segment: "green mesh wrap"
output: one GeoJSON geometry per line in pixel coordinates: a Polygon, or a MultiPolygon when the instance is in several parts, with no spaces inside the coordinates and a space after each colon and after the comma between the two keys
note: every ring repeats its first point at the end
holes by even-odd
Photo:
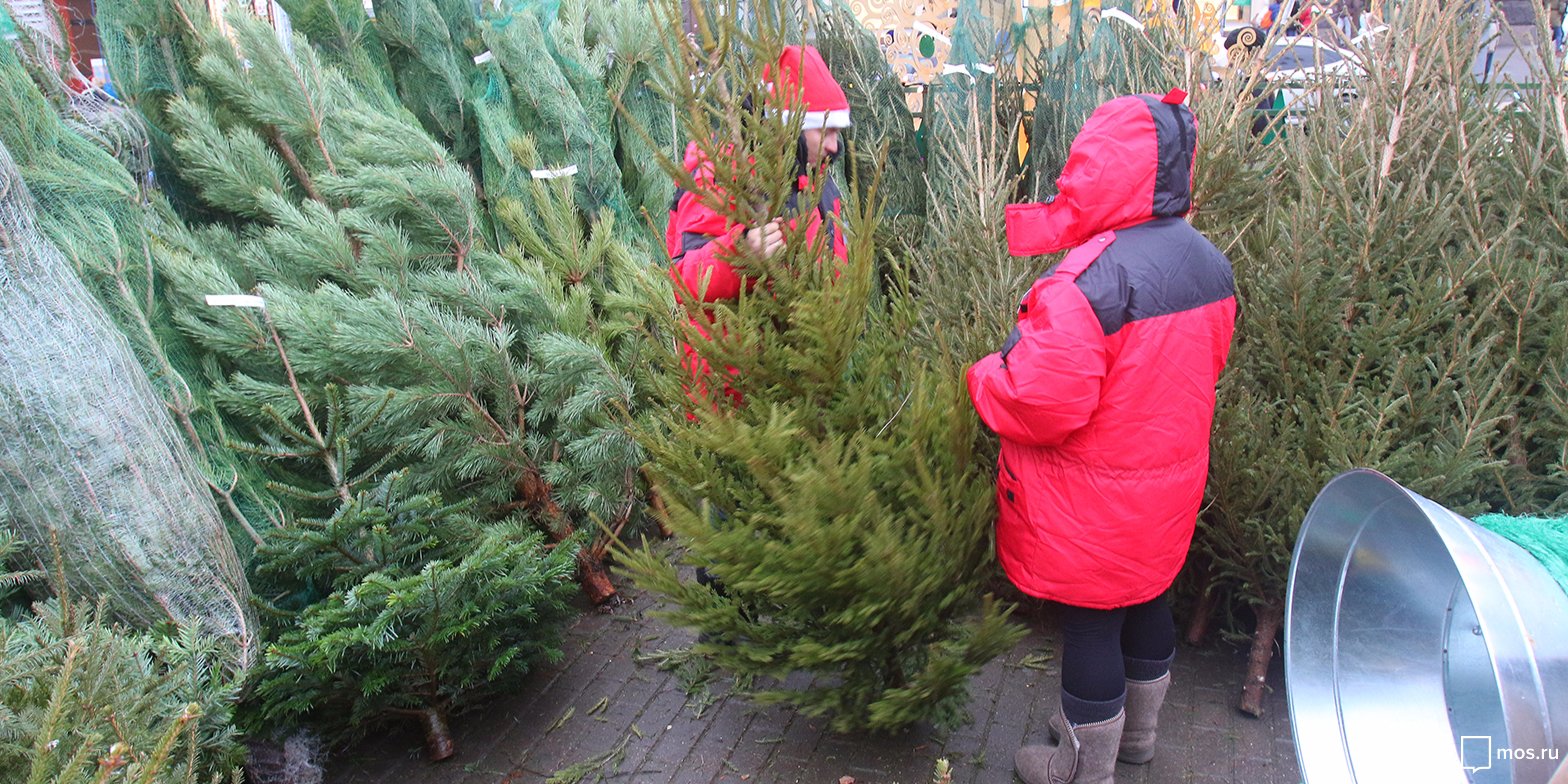
{"type": "Polygon", "coordinates": [[[1568,593],[1568,517],[1553,518],[1517,517],[1501,514],[1488,514],[1474,518],[1475,523],[1515,543],[1527,551],[1539,561],[1564,590],[1568,593]]]}

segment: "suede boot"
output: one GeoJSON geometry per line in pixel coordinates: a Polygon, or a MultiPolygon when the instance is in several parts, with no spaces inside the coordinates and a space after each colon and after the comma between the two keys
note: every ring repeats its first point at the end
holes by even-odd
{"type": "Polygon", "coordinates": [[[1113,717],[1104,721],[1071,726],[1059,713],[1050,721],[1062,728],[1060,742],[1055,746],[1024,746],[1015,753],[1015,771],[1026,784],[1113,784],[1116,759],[1126,717],[1125,712],[1119,712],[1113,717]]]}
{"type": "Polygon", "coordinates": [[[1158,715],[1170,685],[1169,672],[1151,681],[1126,681],[1127,695],[1125,706],[1126,720],[1120,747],[1119,760],[1131,764],[1147,764],[1154,756],[1158,715]]]}

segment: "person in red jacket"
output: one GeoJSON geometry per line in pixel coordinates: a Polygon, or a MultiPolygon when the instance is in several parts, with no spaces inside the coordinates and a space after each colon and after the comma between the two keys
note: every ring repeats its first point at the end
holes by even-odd
{"type": "MultiPolygon", "coordinates": [[[[837,259],[847,260],[847,241],[839,225],[842,197],[827,165],[841,152],[840,130],[851,125],[848,99],[818,51],[812,46],[787,46],[767,75],[775,81],[765,104],[780,112],[801,112],[802,131],[795,146],[796,180],[787,208],[793,213],[754,227],[732,225],[729,219],[704,203],[701,194],[677,190],[670,212],[666,236],[676,299],[682,303],[711,303],[734,300],[753,285],[735,266],[741,245],[754,256],[771,257],[785,246],[785,231],[798,231],[803,221],[806,243],[814,243],[821,232],[828,232],[827,244],[837,259]],[[798,200],[820,182],[819,197],[814,209],[801,210],[798,200]]],[[[694,405],[713,404],[707,386],[710,367],[689,344],[683,347],[692,379],[688,391],[694,405]]],[[[684,164],[698,185],[712,195],[721,194],[712,162],[707,161],[694,141],[686,149],[684,164]]],[[[723,585],[704,568],[697,568],[696,581],[723,593],[723,585]]],[[[705,338],[712,327],[712,316],[693,316],[692,323],[705,338]]],[[[726,383],[723,391],[735,405],[742,403],[740,394],[726,383]]],[[[713,510],[715,517],[723,518],[724,510],[713,510]]]]}
{"type": "Polygon", "coordinates": [[[1232,270],[1225,255],[1187,223],[1197,127],[1180,90],[1165,96],[1129,95],[1104,103],[1089,118],[1074,141],[1052,201],[1008,206],[1006,220],[1010,253],[1022,256],[1069,251],[1063,261],[1034,283],[1019,307],[1016,327],[997,353],[985,357],[967,371],[970,396],[983,422],[999,435],[997,552],[1008,578],[1025,594],[1062,603],[1063,638],[1061,710],[1049,723],[1058,746],[1024,746],[1014,756],[1018,774],[1028,784],[1111,783],[1116,760],[1141,764],[1152,759],[1157,715],[1168,686],[1176,632],[1164,595],[1185,560],[1205,487],[1216,383],[1227,358],[1237,311],[1232,270]]]}
{"type": "MultiPolygon", "coordinates": [[[[679,301],[711,303],[735,299],[752,284],[735,269],[736,243],[743,243],[754,255],[770,257],[784,246],[786,230],[798,230],[803,219],[807,242],[813,242],[821,231],[829,232],[829,244],[838,259],[847,259],[847,241],[837,224],[841,210],[841,194],[827,166],[840,152],[840,130],[851,125],[848,99],[813,46],[786,46],[776,62],[775,82],[766,103],[785,112],[801,111],[803,128],[795,149],[797,172],[795,192],[787,206],[796,214],[781,216],[761,226],[738,226],[706,204],[699,193],[678,190],[670,210],[666,238],[676,296],[679,301]],[[801,195],[810,192],[815,178],[820,178],[820,197],[814,209],[803,210],[796,202],[801,195]]],[[[711,195],[720,192],[712,163],[706,160],[696,142],[690,142],[683,163],[698,185],[711,195]]]]}

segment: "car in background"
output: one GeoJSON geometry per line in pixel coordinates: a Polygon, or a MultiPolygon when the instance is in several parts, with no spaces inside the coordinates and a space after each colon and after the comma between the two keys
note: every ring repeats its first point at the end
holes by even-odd
{"type": "Polygon", "coordinates": [[[1224,52],[1213,59],[1213,70],[1216,80],[1246,81],[1258,75],[1253,94],[1257,99],[1258,120],[1254,125],[1255,131],[1276,125],[1275,119],[1282,116],[1287,125],[1301,125],[1311,111],[1317,108],[1325,95],[1340,103],[1353,102],[1359,95],[1359,81],[1366,71],[1359,54],[1312,35],[1289,36],[1269,35],[1259,28],[1249,26],[1225,31],[1224,52]]]}
{"type": "Polygon", "coordinates": [[[1263,64],[1263,79],[1274,88],[1278,98],[1276,102],[1287,114],[1287,122],[1300,123],[1300,114],[1317,108],[1323,96],[1328,95],[1345,104],[1359,97],[1359,80],[1367,73],[1360,57],[1355,53],[1311,36],[1299,36],[1266,42],[1258,54],[1263,64]]]}

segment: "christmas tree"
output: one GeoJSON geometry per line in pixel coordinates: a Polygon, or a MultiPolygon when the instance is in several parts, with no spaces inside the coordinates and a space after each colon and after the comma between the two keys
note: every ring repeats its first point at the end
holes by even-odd
{"type": "MultiPolygon", "coordinates": [[[[51,784],[110,781],[115,778],[161,784],[220,780],[238,765],[240,750],[230,716],[238,685],[227,671],[223,647],[191,626],[172,634],[140,632],[110,623],[104,606],[61,591],[58,597],[35,602],[26,618],[0,617],[0,691],[0,779],[51,784]]],[[[0,530],[0,601],[15,587],[41,581],[42,572],[7,572],[2,567],[20,548],[7,532],[0,530]]]]}
{"type": "Polygon", "coordinates": [[[614,593],[592,547],[573,529],[630,520],[641,453],[626,435],[612,403],[634,410],[635,394],[606,358],[627,361],[632,328],[609,317],[589,289],[641,270],[613,239],[609,218],[590,226],[562,189],[529,185],[535,215],[488,214],[470,172],[443,141],[427,134],[415,114],[342,76],[300,35],[286,46],[262,23],[239,13],[222,30],[193,24],[182,50],[198,53],[188,83],[146,116],[166,122],[174,160],[204,206],[195,214],[230,216],[224,223],[166,233],[163,272],[174,317],[200,350],[235,446],[265,462],[284,522],[265,534],[254,565],[273,612],[256,692],[259,721],[307,721],[339,731],[387,716],[415,714],[431,728],[436,747],[448,746],[446,715],[504,676],[521,672],[553,653],[552,630],[560,621],[562,564],[576,563],[595,600],[614,593]],[[519,240],[498,250],[486,234],[498,218],[519,240]],[[559,543],[549,553],[526,529],[543,528],[559,543]],[[363,562],[348,570],[340,546],[363,562]]]}
{"type": "MultiPolygon", "coordinates": [[[[670,601],[669,618],[706,634],[695,650],[742,677],[766,676],[755,697],[795,704],[808,714],[830,716],[834,728],[896,729],[927,718],[954,718],[968,676],[1019,638],[999,604],[979,599],[990,559],[991,479],[974,457],[977,423],[968,412],[961,378],[905,341],[918,317],[908,285],[877,290],[879,251],[872,242],[881,206],[871,176],[865,189],[844,197],[844,221],[833,220],[849,240],[847,262],[838,261],[824,230],[811,240],[791,229],[785,249],[768,259],[739,249],[727,259],[758,283],[732,302],[685,304],[661,323],[710,368],[730,367],[721,394],[716,381],[691,378],[691,362],[679,347],[666,346],[659,360],[666,373],[655,393],[663,407],[643,438],[686,563],[705,568],[722,583],[719,589],[681,579],[676,566],[651,549],[628,553],[628,565],[642,583],[670,601]],[[793,672],[816,676],[810,686],[790,690],[781,684],[793,672]]],[[[676,161],[664,160],[670,174],[733,224],[758,225],[784,213],[796,185],[795,141],[801,130],[799,111],[793,123],[761,105],[740,109],[745,96],[762,96],[763,71],[785,44],[776,10],[758,6],[750,29],[734,15],[699,13],[700,34],[690,42],[669,22],[679,73],[703,73],[705,80],[671,80],[685,133],[714,167],[713,185],[701,185],[676,161]]],[[[824,183],[818,172],[798,203],[815,204],[824,183]]],[[[667,289],[649,295],[668,304],[667,289]]]]}
{"type": "Polygon", "coordinates": [[[305,519],[273,533],[258,555],[265,591],[298,596],[329,585],[332,593],[289,614],[289,621],[269,646],[254,683],[258,730],[308,719],[339,732],[363,734],[392,716],[412,716],[424,726],[430,758],[443,760],[455,751],[448,720],[452,712],[503,684],[541,658],[558,657],[558,630],[569,612],[566,597],[575,556],[569,547],[544,553],[542,535],[523,519],[485,525],[458,505],[442,505],[433,494],[408,494],[405,474],[393,474],[338,508],[329,519],[305,519]]]}
{"type": "MultiPolygon", "coordinates": [[[[0,55],[0,87],[16,121],[0,128],[0,139],[11,152],[37,206],[38,227],[61,253],[124,336],[166,409],[176,423],[233,531],[241,556],[260,538],[259,532],[276,518],[257,471],[223,445],[223,426],[188,339],[176,330],[163,302],[159,255],[165,247],[157,239],[175,220],[164,202],[147,188],[152,164],[146,128],[134,112],[92,94],[73,97],[64,84],[33,67],[30,80],[8,51],[0,55]]],[[[18,49],[22,62],[42,62],[28,46],[18,49]]]]}
{"type": "Polygon", "coordinates": [[[1518,419],[1520,407],[1550,408],[1548,401],[1525,402],[1548,381],[1537,378],[1541,349],[1561,339],[1560,266],[1548,249],[1561,246],[1561,225],[1523,228],[1539,194],[1516,202],[1498,199],[1495,189],[1534,190],[1520,180],[1521,162],[1561,171],[1561,146],[1545,146],[1547,124],[1526,118],[1550,105],[1517,114],[1501,110],[1468,72],[1480,27],[1456,8],[1414,5],[1390,21],[1395,28],[1361,53],[1368,72],[1350,84],[1355,99],[1334,102],[1329,84],[1288,135],[1239,147],[1233,126],[1207,150],[1242,151],[1256,186],[1248,192],[1200,187],[1214,198],[1194,220],[1232,254],[1242,312],[1230,366],[1221,382],[1207,507],[1195,545],[1215,567],[1215,586],[1254,615],[1253,657],[1242,700],[1242,709],[1258,713],[1266,668],[1282,616],[1290,555],[1298,526],[1319,489],[1337,473],[1358,466],[1375,467],[1415,491],[1465,514],[1553,496],[1544,490],[1563,481],[1540,437],[1551,425],[1518,419]],[[1415,96],[1446,95],[1441,102],[1415,96]]]}
{"type": "MultiPolygon", "coordinates": [[[[23,174],[4,143],[0,146],[0,273],[8,282],[0,291],[0,390],[0,464],[0,503],[6,511],[5,528],[18,532],[40,562],[50,544],[61,553],[61,579],[80,592],[104,596],[120,619],[147,627],[170,621],[200,626],[230,644],[231,663],[244,668],[255,652],[256,629],[239,560],[188,443],[168,417],[130,347],[45,230],[23,174]]],[[[55,131],[58,122],[45,111],[9,50],[0,52],[0,83],[40,131],[55,131]]],[[[28,169],[33,177],[59,188],[58,175],[93,169],[68,162],[61,171],[28,169]]],[[[46,142],[24,149],[32,165],[51,163],[54,149],[46,142]]],[[[70,240],[70,219],[57,217],[50,226],[70,240]]],[[[90,179],[84,195],[103,198],[90,179]]],[[[69,215],[92,215],[112,202],[69,215]]]]}
{"type": "MultiPolygon", "coordinates": [[[[169,98],[149,119],[166,118],[182,175],[199,182],[205,212],[235,215],[243,228],[237,235],[211,228],[184,237],[207,250],[170,272],[183,326],[205,349],[221,356],[219,385],[231,417],[266,429],[276,422],[266,406],[281,401],[284,420],[299,414],[300,402],[267,326],[255,313],[207,308],[204,295],[263,289],[270,318],[289,346],[301,395],[318,395],[323,381],[338,384],[349,407],[384,408],[353,444],[378,471],[410,466],[410,483],[421,489],[480,499],[486,515],[503,518],[518,508],[529,512],[561,539],[596,516],[608,520],[630,516],[635,482],[627,479],[627,467],[640,459],[624,435],[622,451],[610,454],[604,417],[558,417],[559,403],[579,390],[548,378],[543,365],[566,363],[557,327],[572,323],[575,337],[604,326],[583,292],[616,269],[607,224],[593,244],[582,241],[590,230],[579,216],[543,234],[534,251],[556,250],[555,256],[529,257],[520,245],[496,251],[484,229],[492,222],[467,171],[445,146],[425,134],[408,111],[380,109],[372,89],[360,88],[323,63],[306,39],[296,37],[291,54],[261,25],[238,16],[230,22],[237,46],[212,30],[196,30],[204,43],[184,46],[201,54],[185,94],[169,98]],[[580,476],[591,488],[551,483],[580,476]],[[564,271],[562,257],[579,266],[564,271]]],[[[326,489],[341,502],[355,491],[329,470],[325,476],[281,476],[289,486],[326,489]]],[[[590,548],[583,550],[584,579],[592,597],[600,601],[614,592],[590,548]]],[[[616,368],[602,363],[573,371],[586,395],[623,381],[594,374],[616,368]]],[[[552,209],[560,194],[546,189],[538,209],[552,209]]]]}

